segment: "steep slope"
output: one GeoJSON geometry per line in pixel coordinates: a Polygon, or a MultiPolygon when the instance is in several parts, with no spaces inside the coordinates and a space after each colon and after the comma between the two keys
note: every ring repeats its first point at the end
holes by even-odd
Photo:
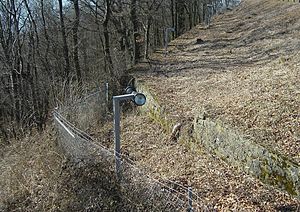
{"type": "Polygon", "coordinates": [[[292,158],[296,161],[300,161],[299,149],[300,133],[299,129],[300,115],[300,77],[299,70],[300,58],[299,54],[300,46],[300,4],[290,4],[285,2],[250,0],[244,2],[235,10],[216,17],[209,28],[199,26],[171,43],[168,54],[165,58],[162,52],[153,55],[151,67],[148,72],[141,72],[142,78],[164,104],[167,112],[175,120],[180,122],[187,117],[194,117],[200,110],[205,111],[210,118],[220,120],[239,130],[245,135],[264,146],[269,147],[292,158]],[[201,38],[205,43],[199,45],[195,44],[197,38],[201,38]]]}
{"type": "MultiPolygon", "coordinates": [[[[138,67],[137,73],[163,104],[164,112],[174,122],[187,123],[202,111],[205,117],[214,120],[220,120],[229,126],[238,130],[245,137],[279,152],[299,162],[299,112],[300,99],[299,92],[299,49],[300,5],[274,1],[245,0],[236,10],[216,17],[210,27],[199,26],[171,43],[167,57],[161,51],[152,56],[151,67],[138,67]],[[202,45],[195,45],[197,37],[205,41],[202,45]]],[[[150,174],[165,182],[172,180],[186,186],[190,185],[199,196],[198,202],[203,203],[211,209],[219,210],[266,211],[299,211],[300,201],[283,192],[262,183],[258,180],[232,167],[219,158],[211,154],[198,142],[182,139],[176,142],[170,140],[170,135],[158,124],[151,121],[147,115],[138,115],[134,113],[122,120],[123,144],[122,153],[127,155],[150,174]]],[[[97,166],[79,167],[66,167],[66,160],[55,148],[54,134],[51,129],[49,134],[37,135],[37,139],[28,139],[16,147],[11,147],[1,160],[0,191],[0,210],[8,211],[37,210],[100,210],[114,210],[110,202],[118,202],[119,198],[108,183],[103,182],[101,167],[97,166]],[[104,183],[104,187],[99,186],[104,183]]],[[[107,138],[107,145],[113,145],[111,130],[102,127],[106,134],[99,133],[98,138],[107,138]]],[[[111,122],[107,127],[111,129],[111,122]]]]}
{"type": "MultiPolygon", "coordinates": [[[[197,142],[185,141],[174,142],[170,140],[169,134],[166,134],[160,125],[154,122],[146,115],[139,115],[134,113],[122,119],[122,152],[126,154],[148,173],[152,176],[167,184],[169,180],[174,181],[184,186],[192,186],[193,190],[200,198],[194,197],[194,202],[200,205],[205,204],[209,209],[209,211],[227,211],[231,210],[242,211],[279,211],[283,210],[296,211],[300,209],[300,201],[280,191],[262,183],[258,180],[242,172],[235,170],[220,159],[210,154],[197,142]]],[[[201,211],[199,208],[195,207],[195,211],[201,211]]]]}
{"type": "MultiPolygon", "coordinates": [[[[300,5],[285,2],[271,1],[250,0],[242,2],[240,6],[234,10],[215,17],[210,27],[199,26],[169,44],[167,56],[163,50],[152,55],[149,68],[142,64],[136,69],[136,75],[159,101],[162,107],[161,112],[168,116],[172,123],[188,123],[201,113],[203,118],[222,123],[233,130],[239,132],[239,136],[266,148],[275,153],[291,160],[299,167],[300,157],[299,153],[300,131],[300,76],[299,72],[300,58],[300,43],[299,39],[300,31],[300,5]],[[200,38],[204,41],[198,45],[195,40],[200,38]]],[[[212,199],[216,198],[216,194],[225,187],[221,186],[211,193],[212,199]]],[[[198,173],[187,179],[194,179],[200,176],[210,177],[209,174],[198,173]]],[[[265,202],[269,204],[275,196],[270,190],[266,192],[272,197],[265,202]]],[[[219,210],[226,205],[219,202],[221,199],[215,200],[219,210]]],[[[185,160],[179,157],[173,160],[175,165],[185,160]]],[[[191,147],[197,150],[205,148],[201,144],[191,147]]],[[[240,184],[235,182],[245,190],[245,182],[239,180],[240,184]]],[[[216,187],[218,179],[214,176],[210,178],[214,182],[216,187]]],[[[192,160],[194,165],[204,159],[192,160]]],[[[182,173],[179,168],[172,174],[182,173]]],[[[254,196],[255,189],[247,193],[254,196]]],[[[215,164],[211,159],[204,163],[215,164]]],[[[236,191],[230,190],[231,195],[236,195],[236,191]]],[[[232,182],[227,178],[223,178],[225,182],[232,182]]],[[[153,163],[153,167],[161,165],[153,163]]],[[[169,134],[165,140],[169,141],[169,134]]],[[[223,169],[214,168],[219,171],[223,169]]],[[[209,183],[205,185],[213,185],[209,183]]]]}

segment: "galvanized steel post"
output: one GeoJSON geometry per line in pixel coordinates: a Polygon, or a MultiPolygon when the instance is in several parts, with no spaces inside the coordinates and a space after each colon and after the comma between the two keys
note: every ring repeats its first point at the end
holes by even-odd
{"type": "Polygon", "coordinates": [[[193,212],[193,206],[192,208],[193,203],[192,198],[192,189],[190,186],[188,189],[188,212],[193,212]]]}
{"type": "Polygon", "coordinates": [[[114,133],[115,151],[116,169],[116,173],[118,178],[121,179],[121,151],[120,132],[120,101],[128,100],[132,100],[136,105],[141,106],[146,103],[146,97],[142,94],[135,91],[135,89],[132,89],[131,93],[123,95],[115,96],[113,96],[113,102],[114,122],[114,133]]]}
{"type": "Polygon", "coordinates": [[[106,102],[108,105],[109,99],[109,83],[105,83],[105,88],[106,98],[106,102]]]}
{"type": "Polygon", "coordinates": [[[120,176],[121,161],[120,154],[120,108],[119,99],[115,97],[113,97],[113,103],[114,121],[114,133],[115,151],[116,168],[116,172],[119,179],[120,176]]]}

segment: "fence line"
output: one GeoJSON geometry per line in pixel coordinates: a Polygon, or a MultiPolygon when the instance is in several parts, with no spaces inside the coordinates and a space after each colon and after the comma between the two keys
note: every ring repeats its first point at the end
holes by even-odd
{"type": "MultiPolygon", "coordinates": [[[[190,207],[189,203],[193,203],[194,208],[193,208],[188,211],[196,211],[198,210],[205,211],[209,209],[207,207],[200,203],[201,199],[195,192],[189,192],[189,188],[171,180],[166,180],[168,184],[161,182],[163,179],[155,179],[148,174],[132,160],[125,155],[121,153],[116,155],[121,158],[122,168],[122,176],[120,184],[128,195],[135,199],[141,195],[145,197],[151,208],[180,211],[185,211],[190,207]],[[174,189],[178,187],[181,189],[174,189]]],[[[106,94],[101,97],[101,93],[105,92],[105,90],[99,90],[79,99],[76,103],[68,106],[56,109],[53,113],[54,120],[59,133],[61,146],[68,155],[75,160],[83,161],[85,159],[90,159],[98,156],[100,159],[104,160],[110,170],[114,170],[114,165],[115,151],[106,147],[86,132],[77,127],[75,123],[66,118],[62,113],[66,113],[69,117],[70,115],[68,110],[70,110],[78,116],[86,114],[79,114],[87,112],[83,109],[88,109],[89,113],[93,114],[93,109],[100,105],[105,106],[106,98],[106,94]],[[85,104],[92,103],[86,107],[82,107],[82,104],[87,105],[85,104]],[[79,111],[73,111],[77,109],[79,111]]],[[[86,118],[90,120],[97,117],[93,116],[86,118]]],[[[124,194],[124,198],[128,199],[128,197],[124,194]]],[[[132,201],[136,205],[142,205],[132,201]]]]}

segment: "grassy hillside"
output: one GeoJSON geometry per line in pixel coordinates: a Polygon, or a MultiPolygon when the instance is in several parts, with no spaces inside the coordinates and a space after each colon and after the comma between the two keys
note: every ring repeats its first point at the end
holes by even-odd
{"type": "MultiPolygon", "coordinates": [[[[238,8],[215,17],[210,27],[200,25],[172,42],[169,47],[169,52],[166,57],[163,51],[158,51],[151,56],[150,67],[143,64],[136,65],[135,74],[147,85],[162,105],[163,111],[174,123],[179,122],[184,124],[183,131],[190,130],[191,121],[200,110],[207,118],[218,120],[241,133],[244,137],[282,154],[299,164],[300,160],[300,76],[299,72],[300,58],[300,5],[271,0],[244,0],[238,8]],[[203,40],[203,44],[195,44],[198,38],[203,40]]],[[[247,211],[300,211],[300,200],[292,197],[286,193],[266,184],[232,167],[216,156],[211,154],[198,142],[189,137],[182,137],[176,142],[170,138],[170,134],[146,114],[134,111],[122,115],[122,153],[126,155],[150,175],[161,182],[167,183],[171,180],[186,186],[192,186],[194,191],[199,195],[200,199],[195,200],[213,210],[222,211],[236,210],[247,211]]],[[[132,201],[121,197],[119,188],[110,177],[112,173],[105,172],[101,163],[72,164],[57,147],[57,136],[54,126],[49,124],[47,130],[41,134],[35,132],[19,141],[12,141],[11,145],[1,150],[0,161],[0,211],[127,211],[138,210],[132,201]]],[[[112,122],[108,121],[104,127],[95,126],[92,135],[101,139],[104,145],[113,148],[112,122]]]]}
{"type": "Polygon", "coordinates": [[[299,128],[300,118],[300,74],[299,70],[300,58],[299,52],[300,48],[300,15],[299,11],[300,5],[276,1],[249,0],[244,2],[235,10],[216,17],[210,27],[199,26],[171,43],[167,57],[160,53],[153,55],[152,62],[152,68],[142,77],[164,104],[169,115],[180,122],[187,117],[194,117],[196,112],[205,111],[209,117],[220,120],[239,130],[245,135],[263,145],[271,148],[300,162],[299,148],[300,134],[299,128]],[[202,44],[196,44],[196,38],[200,38],[205,42],[202,44]]]}
{"type": "MultiPolygon", "coordinates": [[[[183,131],[188,131],[192,120],[201,112],[204,119],[209,119],[221,123],[238,132],[240,136],[294,161],[298,166],[300,161],[299,149],[300,121],[300,74],[299,70],[300,58],[299,52],[300,48],[299,36],[300,32],[300,5],[276,1],[270,1],[248,0],[243,2],[239,7],[232,11],[215,17],[210,27],[199,26],[170,43],[167,56],[163,50],[152,55],[149,68],[143,65],[137,68],[137,76],[159,101],[164,113],[173,123],[183,123],[183,131]],[[204,41],[200,44],[196,43],[197,38],[204,41]]],[[[159,148],[166,146],[167,152],[163,147],[159,162],[164,160],[167,156],[166,165],[152,163],[155,170],[171,178],[175,176],[186,181],[199,185],[200,190],[209,201],[213,202],[218,209],[238,207],[241,211],[245,207],[260,210],[276,210],[280,208],[276,203],[281,199],[283,204],[278,205],[290,205],[289,200],[280,198],[268,188],[266,192],[271,197],[265,200],[262,195],[256,200],[263,201],[263,205],[258,205],[252,198],[262,191],[256,186],[250,185],[253,190],[246,187],[247,183],[240,178],[227,178],[222,176],[238,176],[233,169],[229,169],[229,174],[221,174],[222,179],[218,181],[217,177],[211,177],[211,169],[221,173],[223,169],[212,159],[195,159],[200,155],[209,155],[200,143],[188,143],[190,150],[183,150],[184,154],[178,154],[179,150],[171,151],[181,144],[170,144],[169,134],[163,141],[150,156],[156,162],[159,148]],[[222,193],[222,189],[229,190],[229,200],[233,196],[231,205],[226,203],[226,192],[222,193]],[[212,183],[198,179],[200,175],[212,179],[212,183]],[[202,188],[209,185],[211,190],[207,192],[202,188]],[[223,183],[231,185],[237,185],[229,188],[223,183]],[[245,206],[235,206],[240,204],[245,201],[245,206]],[[240,192],[232,188],[241,188],[240,192]],[[248,195],[243,195],[241,191],[245,191],[248,195]],[[186,163],[192,161],[192,165],[186,163]]],[[[297,210],[300,202],[296,201],[295,205],[287,210],[297,210]]],[[[183,138],[181,145],[185,144],[187,138],[183,138]]]]}

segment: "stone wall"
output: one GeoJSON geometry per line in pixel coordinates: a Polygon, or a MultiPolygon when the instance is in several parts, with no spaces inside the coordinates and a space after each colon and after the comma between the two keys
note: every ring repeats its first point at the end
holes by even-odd
{"type": "MultiPolygon", "coordinates": [[[[211,153],[222,159],[230,165],[247,173],[259,179],[263,182],[277,187],[284,190],[290,194],[300,198],[300,168],[298,164],[279,154],[265,148],[250,140],[245,139],[241,134],[231,129],[222,123],[217,121],[206,119],[204,120],[202,116],[203,112],[199,112],[199,115],[195,116],[193,127],[194,136],[195,140],[199,142],[211,153]]],[[[169,133],[171,130],[172,124],[172,120],[169,120],[163,108],[160,106],[158,98],[154,96],[150,89],[140,80],[137,84],[138,90],[146,95],[147,99],[147,104],[143,107],[141,107],[142,111],[147,113],[151,119],[158,123],[169,133]]]]}
{"type": "Polygon", "coordinates": [[[293,195],[300,197],[300,172],[299,165],[285,157],[271,151],[249,140],[245,139],[238,133],[230,129],[221,123],[214,122],[210,120],[202,120],[199,116],[195,118],[194,125],[194,131],[196,140],[202,143],[203,145],[208,151],[222,159],[232,166],[242,170],[245,172],[258,178],[264,182],[282,189],[293,195]]]}

